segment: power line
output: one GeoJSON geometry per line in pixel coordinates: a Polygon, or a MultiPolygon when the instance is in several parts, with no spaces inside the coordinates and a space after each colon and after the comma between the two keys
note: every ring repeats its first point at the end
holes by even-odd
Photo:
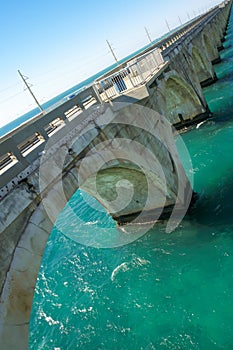
{"type": "Polygon", "coordinates": [[[22,94],[24,91],[20,91],[22,92],[19,92],[6,98],[6,99],[0,101],[0,103],[3,103],[13,98],[18,95],[22,94]]]}
{"type": "Polygon", "coordinates": [[[11,89],[16,86],[20,84],[18,83],[16,83],[10,86],[6,87],[5,88],[0,90],[0,93],[5,92],[7,90],[11,89]]]}

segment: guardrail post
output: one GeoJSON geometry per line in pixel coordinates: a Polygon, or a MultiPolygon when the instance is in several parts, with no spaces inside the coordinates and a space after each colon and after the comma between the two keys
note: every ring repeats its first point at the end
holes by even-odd
{"type": "Polygon", "coordinates": [[[159,66],[158,62],[156,58],[154,50],[153,49],[152,55],[155,62],[156,68],[160,67],[159,66]]]}
{"type": "Polygon", "coordinates": [[[97,82],[94,82],[93,87],[93,89],[98,101],[99,101],[102,105],[104,101],[102,99],[99,93],[97,86],[97,82]]]}
{"type": "Polygon", "coordinates": [[[130,82],[132,86],[132,87],[136,87],[135,86],[131,77],[131,74],[130,67],[128,67],[129,71],[128,77],[129,77],[130,82]]]}
{"type": "Polygon", "coordinates": [[[137,69],[139,70],[139,74],[141,79],[141,83],[145,82],[144,81],[143,74],[141,70],[140,65],[139,65],[137,60],[136,65],[137,69]]]}
{"type": "Polygon", "coordinates": [[[43,129],[45,128],[41,128],[38,130],[41,135],[44,139],[46,142],[49,138],[47,132],[43,129]]]}
{"type": "Polygon", "coordinates": [[[22,156],[21,152],[20,151],[17,146],[16,146],[14,142],[12,142],[10,146],[10,152],[14,153],[13,154],[22,165],[26,166],[30,165],[29,164],[26,158],[22,156]]]}

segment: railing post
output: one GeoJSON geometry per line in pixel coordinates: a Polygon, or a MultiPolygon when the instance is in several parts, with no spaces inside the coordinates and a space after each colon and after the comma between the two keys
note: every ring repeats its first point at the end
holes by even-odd
{"type": "Polygon", "coordinates": [[[10,146],[10,150],[12,153],[22,165],[26,167],[26,166],[30,165],[29,164],[26,158],[24,157],[23,156],[18,148],[14,142],[15,141],[13,141],[10,146]]]}
{"type": "MultiPolygon", "coordinates": [[[[131,77],[131,70],[128,75],[130,82],[132,86],[132,87],[136,87],[135,86],[131,77]]],[[[130,70],[130,67],[127,68],[130,70]]]]}
{"type": "Polygon", "coordinates": [[[156,58],[155,53],[155,51],[158,49],[154,49],[152,52],[153,57],[156,65],[156,68],[159,68],[159,64],[156,58]]]}
{"type": "Polygon", "coordinates": [[[97,82],[95,81],[93,85],[93,89],[100,103],[103,104],[104,101],[102,100],[101,96],[97,87],[97,82]]]}
{"type": "Polygon", "coordinates": [[[143,74],[142,72],[139,64],[137,60],[136,63],[137,64],[135,64],[138,70],[139,70],[139,74],[141,79],[141,83],[145,82],[144,81],[143,74]]]}
{"type": "Polygon", "coordinates": [[[39,130],[38,130],[41,135],[44,139],[46,142],[49,138],[49,137],[47,133],[42,126],[39,130]]]}
{"type": "Polygon", "coordinates": [[[148,54],[145,58],[145,62],[149,70],[150,74],[152,74],[152,70],[148,61],[148,59],[149,55],[148,54]]]}

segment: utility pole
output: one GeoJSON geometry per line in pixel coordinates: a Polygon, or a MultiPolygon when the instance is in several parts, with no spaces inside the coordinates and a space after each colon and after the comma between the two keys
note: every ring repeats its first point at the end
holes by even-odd
{"type": "Polygon", "coordinates": [[[41,112],[43,112],[43,108],[42,107],[36,98],[32,91],[30,87],[33,85],[29,85],[26,80],[29,78],[24,76],[23,76],[21,72],[20,71],[19,69],[18,72],[23,81],[26,86],[27,90],[28,89],[34,100],[38,106],[41,112]]]}
{"type": "Polygon", "coordinates": [[[106,41],[111,52],[114,58],[114,59],[118,65],[118,61],[114,52],[108,40],[106,40],[106,41]]]}
{"type": "Polygon", "coordinates": [[[146,27],[143,28],[145,29],[149,42],[152,43],[152,40],[148,31],[146,27]]]}
{"type": "Polygon", "coordinates": [[[169,31],[170,33],[171,30],[169,26],[168,21],[165,19],[166,24],[169,31]]]}

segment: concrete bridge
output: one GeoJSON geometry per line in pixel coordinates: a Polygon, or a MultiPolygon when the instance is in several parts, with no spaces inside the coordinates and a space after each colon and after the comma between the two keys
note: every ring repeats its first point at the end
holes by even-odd
{"type": "Polygon", "coordinates": [[[138,214],[141,220],[150,220],[165,216],[172,227],[174,220],[173,214],[183,216],[192,198],[192,189],[183,169],[174,143],[172,125],[178,130],[182,129],[209,117],[210,113],[201,88],[217,80],[212,65],[220,60],[219,51],[223,49],[222,45],[228,22],[232,1],[225,2],[186,24],[143,52],[100,78],[91,85],[80,91],[71,99],[44,114],[39,115],[1,138],[0,143],[0,192],[1,200],[0,223],[1,260],[0,283],[1,302],[0,307],[0,343],[3,350],[28,349],[28,331],[33,295],[42,255],[55,220],[66,203],[75,191],[80,187],[96,197],[111,214],[118,223],[137,222],[138,214]],[[130,202],[125,205],[131,190],[130,183],[138,190],[133,194],[130,202]]]}

